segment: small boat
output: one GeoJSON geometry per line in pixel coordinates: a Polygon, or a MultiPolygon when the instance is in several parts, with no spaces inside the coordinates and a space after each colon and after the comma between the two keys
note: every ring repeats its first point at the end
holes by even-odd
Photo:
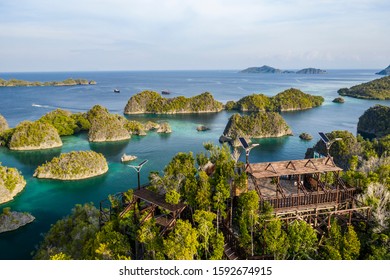
{"type": "Polygon", "coordinates": [[[120,90],[118,89],[114,89],[114,93],[120,93],[120,90]]]}
{"type": "Polygon", "coordinates": [[[166,95],[172,94],[171,93],[171,92],[167,90],[163,90],[162,89],[161,94],[166,95]]]}
{"type": "Polygon", "coordinates": [[[121,162],[125,162],[130,161],[137,159],[137,156],[131,155],[129,155],[123,154],[121,158],[121,162]]]}

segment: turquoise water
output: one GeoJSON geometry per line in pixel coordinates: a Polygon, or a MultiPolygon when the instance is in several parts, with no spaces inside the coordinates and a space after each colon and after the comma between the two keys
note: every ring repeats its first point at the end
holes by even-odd
{"type": "MultiPolygon", "coordinates": [[[[295,136],[257,140],[261,145],[252,151],[250,157],[252,162],[303,158],[306,148],[313,146],[318,137],[317,131],[348,130],[355,133],[359,116],[367,109],[377,103],[390,105],[390,101],[371,101],[346,98],[346,104],[337,104],[330,102],[337,96],[337,90],[342,87],[347,87],[377,78],[374,70],[329,70],[327,75],[307,75],[287,74],[283,75],[261,74],[243,74],[236,71],[171,71],[115,72],[49,73],[1,73],[0,77],[5,79],[14,78],[39,81],[62,80],[70,77],[92,79],[99,83],[95,86],[56,87],[0,88],[0,112],[12,127],[24,119],[35,120],[47,112],[57,108],[69,109],[74,112],[86,111],[96,104],[101,104],[114,113],[122,113],[125,105],[130,96],[145,89],[160,91],[166,89],[170,90],[173,96],[181,95],[192,96],[207,91],[211,92],[218,101],[236,100],[248,94],[261,92],[271,96],[290,87],[298,88],[308,93],[325,96],[325,103],[321,107],[299,112],[282,113],[293,131],[295,136]],[[315,137],[313,141],[307,142],[300,140],[298,136],[302,132],[308,132],[315,137]],[[120,88],[121,94],[112,93],[114,88],[120,88]]],[[[195,153],[203,150],[202,144],[207,141],[217,143],[232,112],[221,112],[212,114],[189,114],[164,116],[148,115],[132,116],[128,118],[143,121],[169,121],[174,133],[167,135],[162,135],[152,132],[145,136],[135,136],[128,141],[113,143],[89,143],[85,134],[62,138],[64,143],[62,148],[45,151],[25,152],[10,151],[0,146],[0,161],[3,165],[18,168],[26,178],[27,186],[13,201],[0,205],[0,211],[5,207],[10,207],[14,210],[31,212],[36,218],[34,222],[16,231],[0,234],[0,259],[30,259],[32,252],[52,223],[68,214],[75,204],[93,202],[97,205],[110,194],[136,187],[137,177],[134,170],[119,161],[122,153],[138,155],[136,163],[148,159],[141,172],[141,182],[146,184],[149,171],[162,171],[164,167],[175,154],[181,151],[195,153]],[[40,164],[63,152],[68,152],[74,150],[92,150],[103,153],[109,162],[109,173],[95,178],[79,181],[60,182],[32,178],[35,168],[40,164]],[[211,130],[197,133],[196,127],[201,124],[208,126],[211,130]]]]}

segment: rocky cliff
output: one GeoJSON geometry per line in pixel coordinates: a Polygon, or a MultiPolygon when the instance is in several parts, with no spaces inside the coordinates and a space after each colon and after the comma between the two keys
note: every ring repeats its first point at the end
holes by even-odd
{"type": "Polygon", "coordinates": [[[26,182],[23,177],[19,172],[17,169],[3,166],[2,166],[0,162],[0,204],[3,203],[7,202],[13,199],[17,194],[23,190],[26,184],[26,182]]]}
{"type": "Polygon", "coordinates": [[[34,221],[35,219],[36,218],[29,213],[24,213],[12,211],[13,212],[9,211],[11,212],[1,214],[0,217],[0,233],[15,230],[25,225],[34,221]]]}
{"type": "Polygon", "coordinates": [[[62,146],[62,142],[58,133],[56,129],[50,124],[37,121],[33,122],[27,121],[23,121],[16,127],[8,144],[9,148],[12,150],[32,150],[47,149],[54,148],[62,146]]]}
{"type": "Polygon", "coordinates": [[[5,118],[0,114],[0,133],[1,133],[9,128],[8,124],[5,118]]]}
{"type": "Polygon", "coordinates": [[[357,133],[361,134],[363,137],[374,138],[379,138],[390,134],[390,107],[381,105],[377,105],[372,107],[365,111],[363,115],[359,119],[357,127],[357,133]]]}
{"type": "Polygon", "coordinates": [[[273,112],[258,112],[252,114],[248,116],[241,116],[240,114],[236,114],[232,115],[227,124],[223,133],[224,136],[230,138],[234,140],[238,137],[253,138],[279,137],[287,135],[292,135],[292,131],[287,124],[280,114],[273,112]]]}
{"type": "Polygon", "coordinates": [[[58,157],[53,158],[50,162],[45,163],[37,168],[33,176],[39,178],[55,179],[60,180],[77,180],[84,179],[100,175],[105,173],[108,171],[108,167],[107,162],[105,158],[102,154],[91,151],[76,151],[78,152],[73,152],[62,154],[58,157]]]}

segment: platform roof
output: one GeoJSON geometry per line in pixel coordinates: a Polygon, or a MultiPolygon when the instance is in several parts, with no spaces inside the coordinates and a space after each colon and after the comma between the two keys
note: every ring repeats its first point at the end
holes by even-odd
{"type": "Polygon", "coordinates": [[[297,175],[308,174],[337,171],[343,170],[334,164],[333,159],[329,157],[323,158],[314,158],[299,160],[282,161],[259,163],[250,163],[245,170],[257,179],[263,178],[280,177],[280,176],[297,175]]]}
{"type": "Polygon", "coordinates": [[[140,188],[142,189],[134,190],[134,191],[133,195],[138,198],[147,202],[155,205],[164,209],[168,210],[172,212],[179,210],[186,206],[185,204],[181,203],[180,203],[176,205],[168,203],[165,201],[165,197],[162,195],[149,190],[145,188],[140,188]]]}

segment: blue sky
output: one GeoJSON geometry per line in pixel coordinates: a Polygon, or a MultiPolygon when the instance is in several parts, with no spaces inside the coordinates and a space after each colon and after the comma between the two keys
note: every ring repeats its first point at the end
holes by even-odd
{"type": "Polygon", "coordinates": [[[37,71],[118,70],[165,70],[188,69],[240,69],[252,66],[261,66],[265,64],[283,69],[314,67],[326,69],[345,68],[360,68],[378,69],[387,67],[390,63],[390,1],[385,0],[205,0],[16,0],[0,0],[0,72],[37,71]]]}

